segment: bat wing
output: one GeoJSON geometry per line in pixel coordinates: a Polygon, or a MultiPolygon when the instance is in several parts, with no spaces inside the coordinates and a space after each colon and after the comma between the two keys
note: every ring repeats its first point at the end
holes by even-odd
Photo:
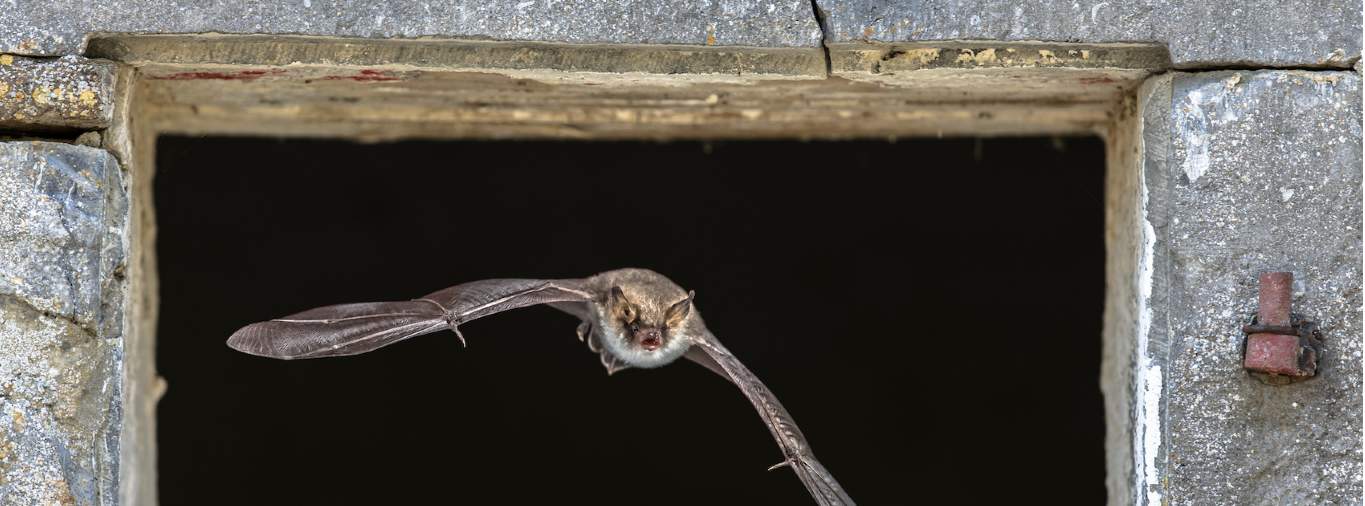
{"type": "Polygon", "coordinates": [[[701,339],[697,340],[685,356],[726,378],[739,387],[742,393],[750,400],[773,435],[784,456],[784,461],[773,467],[790,466],[820,506],[853,505],[853,501],[834,478],[816,459],[806,439],[788,412],[766,386],[733,355],[708,331],[701,339]]]}
{"type": "Polygon", "coordinates": [[[282,318],[251,324],[236,331],[227,341],[230,347],[249,354],[282,359],[315,358],[360,354],[413,337],[449,328],[458,332],[458,325],[487,315],[531,305],[560,302],[584,302],[594,299],[580,280],[491,279],[461,284],[409,301],[343,304],[316,308],[282,318]]]}

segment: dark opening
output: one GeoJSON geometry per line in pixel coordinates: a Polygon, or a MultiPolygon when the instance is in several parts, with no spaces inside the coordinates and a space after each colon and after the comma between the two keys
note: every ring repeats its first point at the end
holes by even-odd
{"type": "Polygon", "coordinates": [[[758,416],[734,386],[686,360],[655,370],[629,370],[611,377],[574,335],[575,319],[546,306],[496,315],[462,326],[469,348],[444,331],[355,357],[285,362],[242,355],[223,342],[239,326],[333,303],[410,299],[459,282],[495,277],[572,278],[625,266],[651,267],[697,293],[697,306],[711,328],[785,403],[827,467],[861,504],[913,503],[935,497],[961,503],[1012,503],[1022,497],[1091,504],[1104,501],[1103,414],[1099,381],[1103,281],[1103,144],[1095,138],[731,143],[419,142],[371,145],[332,141],[171,137],[159,139],[155,195],[161,297],[157,364],[170,386],[158,409],[159,491],[165,504],[387,504],[403,502],[681,504],[807,504],[809,496],[790,470],[764,471],[782,457],[758,416]]]}

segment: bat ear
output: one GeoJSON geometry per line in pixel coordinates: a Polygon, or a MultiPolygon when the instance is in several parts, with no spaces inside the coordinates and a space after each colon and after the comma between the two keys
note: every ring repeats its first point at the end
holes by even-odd
{"type": "Polygon", "coordinates": [[[620,286],[613,286],[610,291],[608,302],[608,308],[611,313],[619,319],[625,322],[633,322],[638,316],[638,312],[632,303],[626,297],[620,286]]]}
{"type": "Polygon", "coordinates": [[[671,306],[667,311],[665,317],[665,322],[667,326],[674,327],[682,323],[690,312],[695,293],[694,291],[689,291],[687,297],[681,301],[671,306]]]}

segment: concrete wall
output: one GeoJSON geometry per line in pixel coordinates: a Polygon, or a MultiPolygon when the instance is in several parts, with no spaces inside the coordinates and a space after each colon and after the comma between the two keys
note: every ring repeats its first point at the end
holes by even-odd
{"type": "Polygon", "coordinates": [[[1144,113],[1144,152],[1140,195],[1145,201],[1143,258],[1138,274],[1147,303],[1139,315],[1137,386],[1142,435],[1136,445],[1148,500],[1200,504],[1358,504],[1361,500],[1361,83],[1356,72],[1226,71],[1174,74],[1158,78],[1144,113]],[[1242,373],[1240,355],[1243,337],[1239,329],[1256,311],[1258,272],[1283,270],[1295,272],[1294,311],[1319,324],[1327,342],[1317,379],[1281,387],[1263,384],[1242,373]]]}
{"type": "MultiPolygon", "coordinates": [[[[1139,88],[1120,87],[1109,126],[1096,129],[1110,142],[1109,299],[1106,311],[1105,375],[1111,500],[1116,503],[1292,503],[1357,504],[1361,502],[1361,157],[1360,4],[1335,0],[1220,2],[1191,0],[1040,2],[906,0],[678,2],[626,1],[580,2],[309,0],[201,5],[197,2],[18,0],[0,14],[0,503],[141,504],[155,499],[147,447],[157,389],[149,339],[128,343],[132,316],[154,320],[154,277],[150,277],[150,203],[133,181],[147,181],[148,167],[131,163],[132,154],[153,149],[130,135],[139,117],[126,109],[131,65],[82,58],[91,38],[104,34],[290,34],[378,39],[431,37],[673,47],[669,72],[651,78],[656,85],[729,66],[688,62],[690,47],[732,46],[734,58],[780,48],[803,79],[847,78],[889,88],[934,77],[949,88],[964,75],[921,66],[951,64],[1008,83],[1018,75],[1062,84],[1062,68],[1109,66],[1086,61],[1089,52],[1008,64],[986,57],[980,48],[1004,42],[1084,43],[1151,43],[1166,46],[1173,71],[1153,77],[1139,88]],[[1250,379],[1239,367],[1241,326],[1254,311],[1256,273],[1271,269],[1296,272],[1295,310],[1320,324],[1327,342],[1320,378],[1289,386],[1268,386],[1250,379]]],[[[399,46],[386,53],[399,65],[412,53],[399,46]]],[[[574,72],[552,52],[542,65],[574,72]]],[[[1149,67],[1110,73],[1140,79],[1149,67]]],[[[703,78],[687,85],[701,91],[716,84],[703,78]]],[[[1025,113],[1021,122],[1002,131],[1028,132],[1025,113]]],[[[595,67],[595,80],[614,71],[595,67]]]]}

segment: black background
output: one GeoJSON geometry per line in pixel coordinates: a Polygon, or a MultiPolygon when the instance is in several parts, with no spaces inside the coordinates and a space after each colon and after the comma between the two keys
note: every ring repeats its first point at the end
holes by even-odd
{"type": "Polygon", "coordinates": [[[708,326],[786,403],[824,464],[862,504],[1015,502],[1024,499],[1093,504],[1103,502],[1103,418],[1098,384],[1103,287],[1103,147],[1099,139],[974,139],[822,143],[776,142],[691,143],[421,142],[369,145],[324,141],[166,137],[159,140],[155,197],[161,297],[157,363],[170,386],[159,407],[159,483],[164,504],[361,504],[396,503],[808,504],[811,500],[790,470],[764,471],[782,458],[761,420],[734,386],[686,360],[658,370],[628,370],[609,378],[594,355],[574,337],[575,319],[544,306],[497,315],[463,325],[469,348],[445,331],[357,357],[289,362],[246,356],[224,347],[226,337],[245,324],[332,303],[409,299],[459,282],[494,277],[578,277],[625,266],[653,268],[694,291],[708,326]]]}

